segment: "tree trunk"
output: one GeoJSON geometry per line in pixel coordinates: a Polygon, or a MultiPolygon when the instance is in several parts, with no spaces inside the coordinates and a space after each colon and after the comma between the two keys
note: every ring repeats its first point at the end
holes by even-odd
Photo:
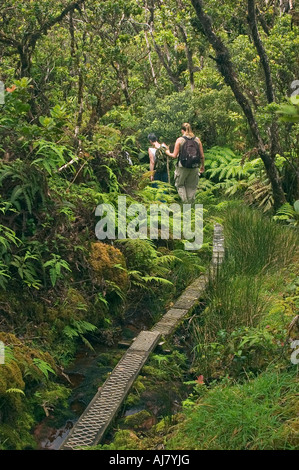
{"type": "Polygon", "coordinates": [[[20,63],[19,74],[20,79],[21,78],[26,77],[30,77],[31,61],[31,55],[30,51],[27,46],[28,45],[24,45],[19,48],[20,63]]]}
{"type": "Polygon", "coordinates": [[[264,164],[266,172],[272,187],[274,202],[274,208],[277,209],[286,201],[277,168],[276,168],[274,159],[267,150],[262,138],[253,112],[248,100],[241,89],[239,82],[235,73],[233,65],[227,48],[219,37],[213,31],[210,17],[204,11],[202,0],[191,0],[198,18],[201,23],[204,33],[216,53],[216,59],[217,67],[224,79],[226,84],[230,87],[238,103],[241,107],[245,115],[255,142],[258,152],[264,164]]]}
{"type": "Polygon", "coordinates": [[[193,57],[192,52],[189,46],[188,41],[187,34],[186,30],[182,24],[178,24],[178,28],[180,31],[184,41],[185,45],[185,51],[188,65],[189,75],[189,79],[190,83],[191,91],[194,91],[194,72],[193,57]]]}
{"type": "Polygon", "coordinates": [[[164,67],[167,73],[170,80],[173,84],[176,92],[182,91],[183,87],[179,80],[179,79],[173,72],[167,59],[167,58],[160,47],[156,42],[154,38],[153,32],[151,27],[151,31],[150,31],[154,46],[158,56],[161,63],[164,67]]]}
{"type": "Polygon", "coordinates": [[[115,71],[116,71],[116,75],[120,86],[120,88],[124,95],[127,106],[130,106],[131,102],[131,100],[128,88],[128,82],[127,71],[126,69],[122,70],[120,64],[116,62],[114,63],[112,60],[111,64],[115,71]]]}
{"type": "MultiPolygon", "coordinates": [[[[256,0],[248,0],[248,17],[247,17],[253,40],[259,56],[264,73],[266,86],[266,92],[267,100],[269,104],[275,102],[275,97],[271,71],[268,56],[265,49],[260,37],[257,24],[256,7],[256,0]]],[[[276,156],[280,151],[278,132],[278,127],[277,122],[273,119],[272,123],[270,127],[271,144],[270,146],[271,150],[270,151],[271,155],[274,160],[276,156]]]]}
{"type": "Polygon", "coordinates": [[[156,86],[158,85],[156,76],[152,61],[151,54],[151,49],[150,44],[148,38],[147,31],[144,31],[146,43],[148,51],[148,56],[151,72],[155,87],[156,86]]]}
{"type": "Polygon", "coordinates": [[[266,92],[268,103],[271,103],[275,101],[274,91],[270,66],[268,57],[260,37],[257,25],[256,10],[255,0],[248,0],[248,17],[247,17],[253,40],[259,56],[261,61],[262,66],[264,71],[266,86],[266,92]]]}
{"type": "Polygon", "coordinates": [[[265,19],[265,18],[259,9],[257,9],[257,16],[262,27],[267,36],[271,35],[270,34],[269,26],[268,25],[265,19]]]}
{"type": "Polygon", "coordinates": [[[84,93],[84,82],[82,69],[78,71],[79,76],[78,87],[78,103],[79,107],[76,125],[75,130],[75,137],[77,141],[77,139],[79,134],[83,119],[84,105],[84,101],[83,97],[84,93]]]}

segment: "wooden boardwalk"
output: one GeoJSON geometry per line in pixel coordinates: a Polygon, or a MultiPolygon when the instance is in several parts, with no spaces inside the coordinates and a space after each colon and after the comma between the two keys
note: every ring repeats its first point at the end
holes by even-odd
{"type": "MultiPolygon", "coordinates": [[[[132,385],[149,356],[156,346],[162,336],[170,335],[177,327],[180,322],[193,308],[201,297],[207,285],[208,276],[202,275],[189,286],[185,290],[172,307],[150,331],[142,331],[137,337],[112,372],[101,388],[96,394],[62,444],[59,450],[76,450],[96,445],[100,442],[111,422],[117,414],[132,385]]],[[[210,272],[210,276],[214,276],[216,271],[224,256],[224,242],[222,225],[216,224],[214,228],[213,253],[210,272]]]]}

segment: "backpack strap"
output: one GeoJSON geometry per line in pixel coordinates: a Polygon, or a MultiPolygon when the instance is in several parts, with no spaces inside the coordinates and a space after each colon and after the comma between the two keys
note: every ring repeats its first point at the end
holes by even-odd
{"type": "Polygon", "coordinates": [[[184,144],[188,139],[186,136],[182,136],[183,140],[184,138],[184,142],[182,142],[180,146],[178,158],[178,163],[181,159],[181,153],[182,147],[184,144]]]}
{"type": "Polygon", "coordinates": [[[186,141],[189,140],[195,140],[196,138],[196,136],[192,137],[188,137],[184,135],[184,136],[181,137],[186,141]]]}

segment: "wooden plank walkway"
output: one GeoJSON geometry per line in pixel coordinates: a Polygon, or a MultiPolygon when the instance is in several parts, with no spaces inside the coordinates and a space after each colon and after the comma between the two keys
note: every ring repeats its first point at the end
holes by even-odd
{"type": "MultiPolygon", "coordinates": [[[[149,356],[156,346],[161,337],[169,335],[176,329],[179,323],[193,308],[201,297],[206,287],[208,280],[208,276],[202,275],[188,286],[172,307],[150,331],[142,331],[137,337],[119,362],[103,385],[96,394],[62,444],[59,450],[76,450],[98,444],[103,437],[108,427],[117,414],[132,385],[149,356]]],[[[214,228],[213,249],[210,276],[214,276],[224,256],[224,242],[222,225],[216,224],[214,228]]]]}

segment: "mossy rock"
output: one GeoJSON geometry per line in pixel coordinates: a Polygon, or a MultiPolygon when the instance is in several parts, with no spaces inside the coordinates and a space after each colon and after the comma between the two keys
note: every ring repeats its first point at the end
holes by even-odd
{"type": "Polygon", "coordinates": [[[167,371],[165,370],[158,369],[158,368],[152,365],[145,365],[143,368],[143,372],[149,377],[154,377],[156,381],[158,381],[167,380],[169,377],[167,371]]]}
{"type": "Polygon", "coordinates": [[[0,339],[8,350],[5,355],[5,363],[1,365],[0,388],[0,396],[5,394],[6,398],[10,397],[15,401],[19,399],[18,394],[7,394],[6,389],[18,389],[24,391],[26,386],[28,387],[30,383],[42,381],[45,377],[43,373],[34,362],[35,359],[46,362],[54,371],[56,367],[55,362],[50,353],[45,353],[26,345],[14,335],[12,334],[0,332],[0,339]]]}
{"type": "Polygon", "coordinates": [[[129,394],[126,399],[125,402],[126,407],[129,408],[138,405],[140,402],[140,396],[136,393],[129,393],[129,394]]]}
{"type": "Polygon", "coordinates": [[[107,366],[111,365],[111,355],[108,353],[101,353],[98,358],[98,361],[99,365],[103,366],[107,366]]]}
{"type": "MultiPolygon", "coordinates": [[[[30,433],[35,420],[36,411],[43,405],[38,402],[38,394],[34,394],[40,390],[44,391],[45,387],[49,388],[49,367],[55,372],[56,367],[55,362],[51,355],[29,346],[12,334],[0,332],[0,340],[5,344],[5,362],[0,367],[0,407],[1,411],[0,416],[0,444],[6,449],[11,449],[18,450],[28,448],[34,448],[35,444],[30,433]]],[[[55,398],[58,391],[54,391],[55,398]]]]}
{"type": "Polygon", "coordinates": [[[45,316],[45,307],[43,303],[32,300],[32,297],[23,293],[19,291],[17,292],[0,292],[1,311],[6,321],[9,325],[19,326],[24,327],[24,321],[31,320],[40,322],[44,320],[45,316]]]}
{"type": "Polygon", "coordinates": [[[152,416],[148,411],[144,410],[143,410],[128,416],[124,418],[124,424],[129,427],[135,429],[141,429],[145,423],[145,421],[149,420],[152,416]]]}
{"type": "Polygon", "coordinates": [[[33,423],[32,418],[27,414],[23,414],[20,421],[19,425],[13,426],[6,424],[1,424],[0,429],[0,450],[35,450],[37,445],[33,437],[30,432],[30,427],[33,423]]]}
{"type": "Polygon", "coordinates": [[[128,267],[128,268],[132,269],[136,269],[143,273],[148,273],[152,268],[155,264],[158,255],[156,249],[154,245],[150,240],[140,239],[129,239],[121,243],[128,267]]]}
{"type": "Polygon", "coordinates": [[[110,245],[101,242],[91,243],[90,264],[93,269],[96,278],[99,283],[104,286],[106,281],[114,283],[125,292],[129,285],[129,278],[126,269],[126,264],[124,256],[120,250],[110,245]],[[121,268],[116,267],[119,264],[121,268]]]}
{"type": "Polygon", "coordinates": [[[138,437],[133,431],[127,430],[121,430],[115,433],[114,439],[112,444],[106,445],[100,445],[94,448],[96,449],[103,450],[141,450],[141,441],[138,437]]]}

